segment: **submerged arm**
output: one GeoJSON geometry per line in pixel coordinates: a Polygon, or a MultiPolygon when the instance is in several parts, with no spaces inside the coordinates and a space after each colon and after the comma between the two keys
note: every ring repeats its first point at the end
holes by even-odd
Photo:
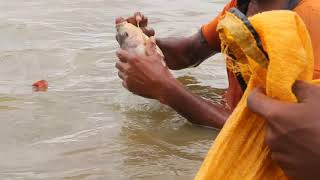
{"type": "Polygon", "coordinates": [[[225,122],[230,114],[230,110],[220,105],[210,103],[210,102],[198,96],[193,94],[174,78],[167,66],[164,66],[162,62],[162,57],[156,54],[146,57],[140,56],[134,53],[122,50],[119,50],[117,54],[119,59],[116,65],[119,71],[119,76],[123,81],[124,87],[135,94],[145,97],[155,99],[169,106],[175,110],[181,115],[186,118],[191,122],[196,124],[218,128],[222,128],[225,122]]]}
{"type": "Polygon", "coordinates": [[[181,115],[193,123],[200,125],[217,128],[222,128],[231,113],[231,111],[222,105],[212,103],[194,94],[189,91],[181,84],[174,79],[174,80],[169,81],[166,88],[159,99],[161,102],[169,106],[175,110],[181,115]]]}

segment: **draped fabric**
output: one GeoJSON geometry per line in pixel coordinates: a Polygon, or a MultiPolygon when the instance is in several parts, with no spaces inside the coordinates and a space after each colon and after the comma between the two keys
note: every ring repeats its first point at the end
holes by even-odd
{"type": "Polygon", "coordinates": [[[243,79],[247,86],[243,96],[238,105],[228,120],[215,141],[198,173],[195,178],[197,180],[211,180],[215,179],[220,180],[283,180],[287,179],[286,175],[271,159],[269,150],[265,143],[265,123],[263,119],[250,111],[247,107],[247,99],[249,94],[255,87],[260,86],[265,87],[267,96],[283,101],[292,102],[296,102],[296,98],[292,92],[291,88],[296,80],[302,80],[311,82],[313,77],[314,61],[312,45],[307,28],[301,18],[295,12],[284,10],[264,12],[248,18],[238,10],[232,9],[220,21],[217,28],[221,41],[222,47],[222,52],[233,58],[233,71],[238,72],[242,75],[243,79]]]}

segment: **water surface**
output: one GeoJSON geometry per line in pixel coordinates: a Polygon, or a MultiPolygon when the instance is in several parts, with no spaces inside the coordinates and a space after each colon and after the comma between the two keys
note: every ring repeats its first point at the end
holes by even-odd
{"type": "MultiPolygon", "coordinates": [[[[63,179],[67,180],[102,179],[192,179],[218,132],[214,130],[192,125],[169,108],[153,101],[134,96],[122,88],[115,67],[115,51],[118,46],[114,38],[115,31],[113,23],[116,16],[127,16],[138,10],[147,14],[159,37],[190,35],[198,31],[201,25],[213,18],[223,6],[224,1],[194,0],[72,0],[0,0],[0,148],[0,179],[28,179],[32,180],[45,179],[63,179]],[[45,93],[33,93],[30,84],[41,79],[47,79],[51,88],[45,93]]],[[[174,73],[192,91],[214,102],[220,102],[222,91],[212,87],[226,88],[225,68],[221,57],[217,56],[207,61],[199,67],[174,73]]]]}

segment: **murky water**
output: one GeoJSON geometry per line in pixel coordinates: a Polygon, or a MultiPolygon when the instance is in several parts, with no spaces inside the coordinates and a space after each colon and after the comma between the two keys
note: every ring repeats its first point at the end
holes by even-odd
{"type": "MultiPolygon", "coordinates": [[[[64,179],[68,180],[97,179],[192,179],[200,165],[217,132],[213,130],[192,125],[169,108],[153,101],[134,96],[123,89],[114,67],[117,44],[114,38],[114,18],[119,15],[126,16],[138,10],[145,12],[149,17],[153,26],[160,37],[189,35],[197,31],[201,25],[216,15],[223,5],[224,1],[194,0],[56,0],[0,0],[0,172],[0,179],[64,179]],[[31,87],[33,81],[47,79],[51,88],[45,93],[33,93],[31,87]]],[[[194,92],[216,102],[221,100],[221,91],[212,87],[226,88],[224,62],[218,57],[214,57],[199,67],[173,73],[194,92]]]]}

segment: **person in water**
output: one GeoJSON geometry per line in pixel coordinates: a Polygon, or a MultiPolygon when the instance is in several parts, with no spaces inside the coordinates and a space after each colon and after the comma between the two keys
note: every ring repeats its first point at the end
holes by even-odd
{"type": "MultiPolygon", "coordinates": [[[[263,91],[259,88],[253,91],[248,100],[248,105],[251,110],[266,119],[267,125],[266,142],[271,149],[272,157],[290,177],[297,179],[320,179],[320,171],[317,170],[320,165],[320,111],[317,109],[320,104],[320,86],[312,85],[302,82],[298,82],[294,85],[293,90],[299,100],[299,104],[286,103],[271,99],[265,95],[263,91]]],[[[134,54],[120,50],[117,53],[119,60],[116,65],[119,70],[119,75],[127,89],[136,94],[144,97],[156,99],[174,109],[183,116],[193,123],[212,127],[221,128],[234,108],[237,104],[242,95],[243,91],[236,75],[232,73],[231,69],[227,69],[228,73],[229,87],[227,93],[227,99],[228,107],[210,103],[204,99],[191,93],[178,82],[172,76],[167,68],[154,62],[158,61],[157,57],[150,57],[148,61],[134,54]]],[[[221,17],[229,9],[233,7],[237,7],[249,17],[260,12],[271,10],[284,9],[291,9],[298,13],[304,21],[309,31],[313,45],[315,60],[314,78],[320,78],[320,51],[319,47],[320,39],[320,6],[318,0],[237,0],[233,0],[227,4],[222,12],[214,19],[209,23],[203,26],[199,32],[189,37],[179,38],[157,39],[157,43],[164,53],[166,63],[170,69],[177,70],[198,65],[209,57],[220,51],[220,42],[216,30],[217,25],[221,17]]],[[[138,12],[132,17],[128,18],[127,21],[133,24],[137,25],[137,16],[140,21],[139,25],[147,35],[151,36],[155,35],[154,30],[148,28],[148,19],[138,12]]]]}
{"type": "MultiPolygon", "coordinates": [[[[267,122],[266,142],[271,149],[272,157],[290,177],[298,179],[320,179],[320,173],[317,168],[320,166],[320,113],[317,108],[320,104],[320,86],[312,85],[302,82],[298,82],[293,86],[293,90],[299,100],[298,104],[280,102],[267,97],[259,87],[253,91],[248,100],[248,105],[251,110],[265,118],[267,122]]],[[[229,86],[226,96],[228,107],[210,103],[204,99],[191,93],[177,81],[173,77],[167,68],[157,64],[158,58],[152,56],[148,61],[134,54],[121,50],[117,52],[119,59],[116,66],[119,70],[119,75],[123,82],[124,86],[130,91],[136,94],[144,97],[156,99],[165,104],[171,107],[191,122],[197,124],[219,128],[222,128],[226,120],[241,98],[243,91],[241,87],[241,81],[238,81],[236,74],[233,74],[231,69],[227,69],[228,74],[229,86]]],[[[316,0],[237,0],[233,0],[228,3],[220,14],[209,23],[203,26],[199,32],[189,37],[177,38],[157,39],[157,44],[161,48],[165,55],[165,61],[170,69],[177,70],[199,65],[204,60],[220,51],[220,43],[216,29],[218,23],[220,19],[229,8],[236,7],[249,16],[265,11],[283,9],[290,9],[298,13],[304,21],[309,31],[314,49],[315,61],[314,78],[320,78],[320,51],[319,47],[320,39],[320,3],[316,0]]],[[[133,24],[137,25],[136,17],[140,17],[140,26],[145,33],[150,36],[154,36],[154,31],[148,27],[148,19],[138,12],[132,17],[128,18],[127,21],[133,24]]]]}
{"type": "MultiPolygon", "coordinates": [[[[200,125],[218,128],[222,128],[232,111],[236,106],[242,96],[243,91],[236,75],[229,69],[227,68],[229,85],[226,95],[227,106],[212,103],[190,92],[180,83],[175,79],[166,67],[156,66],[151,60],[157,61],[156,57],[151,58],[147,63],[127,63],[130,62],[143,62],[144,59],[134,54],[119,50],[118,52],[119,60],[116,65],[119,70],[119,75],[127,89],[135,94],[145,97],[155,99],[171,107],[191,122],[200,125]]],[[[260,12],[279,9],[291,9],[297,12],[303,19],[309,31],[313,44],[315,59],[315,65],[314,78],[320,78],[320,8],[318,0],[303,0],[299,1],[295,0],[232,0],[217,17],[207,24],[203,26],[199,32],[189,37],[156,39],[156,42],[163,52],[165,56],[165,60],[168,67],[173,70],[178,70],[198,65],[211,56],[220,51],[220,41],[216,29],[219,20],[227,10],[233,7],[237,7],[249,17],[260,12]]],[[[154,35],[154,31],[148,27],[148,19],[140,13],[136,13],[133,17],[129,17],[127,21],[133,24],[137,25],[136,17],[140,18],[140,26],[146,34],[150,36],[154,35]]]]}
{"type": "MultiPolygon", "coordinates": [[[[294,91],[299,98],[299,104],[295,105],[278,102],[267,97],[263,93],[260,89],[255,90],[250,97],[248,101],[249,107],[255,112],[266,118],[268,127],[266,141],[272,152],[272,156],[290,177],[301,179],[320,179],[319,172],[317,170],[320,164],[320,141],[318,140],[320,135],[320,126],[317,121],[320,117],[319,113],[316,109],[320,101],[320,87],[307,84],[298,81],[294,87],[294,91]],[[290,152],[287,150],[295,150],[290,152]]],[[[124,86],[133,93],[147,98],[155,99],[171,107],[191,122],[199,125],[222,128],[224,124],[242,96],[243,90],[239,77],[227,68],[229,85],[226,95],[227,106],[214,104],[190,92],[172,76],[167,67],[160,66],[153,62],[160,60],[155,57],[151,57],[147,60],[134,54],[120,49],[117,53],[119,60],[115,65],[119,70],[119,76],[123,81],[124,86]]],[[[220,42],[216,30],[217,24],[226,11],[235,6],[248,16],[254,15],[258,13],[271,10],[288,9],[292,10],[298,13],[305,23],[309,32],[313,45],[315,60],[314,78],[320,78],[320,3],[316,0],[233,0],[227,4],[223,10],[217,17],[207,24],[201,27],[199,32],[189,37],[157,39],[157,43],[165,55],[165,60],[169,69],[176,70],[187,68],[191,66],[197,66],[209,57],[220,51],[220,42]]],[[[154,31],[148,27],[148,19],[138,12],[133,17],[129,17],[127,21],[133,24],[137,25],[137,17],[141,17],[139,25],[146,34],[150,36],[154,35],[154,31]]]]}

